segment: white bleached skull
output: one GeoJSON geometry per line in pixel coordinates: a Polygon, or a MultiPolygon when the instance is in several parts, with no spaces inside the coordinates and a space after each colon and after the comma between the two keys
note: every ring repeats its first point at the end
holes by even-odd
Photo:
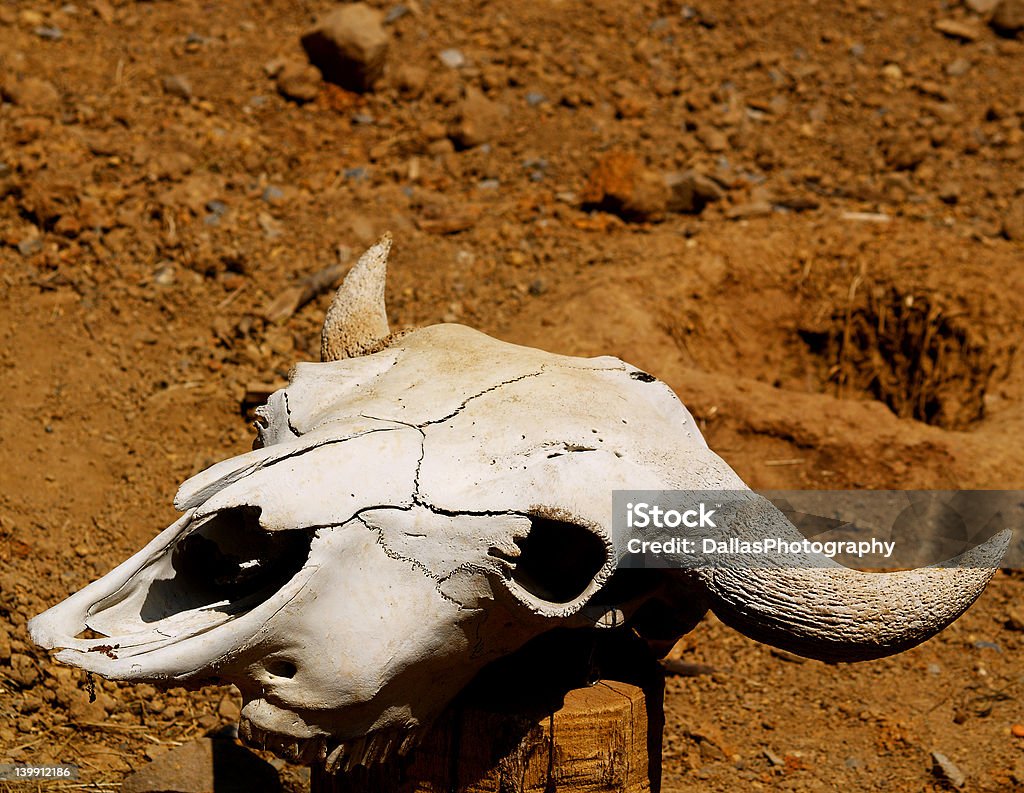
{"type": "MultiPolygon", "coordinates": [[[[114,679],[179,683],[233,682],[243,693],[242,734],[296,760],[369,763],[413,745],[419,733],[482,668],[553,628],[595,629],[629,625],[640,609],[656,602],[689,626],[709,608],[743,633],[809,656],[850,659],[883,656],[923,641],[961,614],[983,589],[1006,538],[981,546],[957,566],[884,574],[858,573],[818,559],[801,568],[652,571],[644,586],[616,587],[611,532],[612,489],[745,489],[736,474],[706,446],[686,409],[667,386],[617,358],[576,359],[503,343],[464,326],[442,325],[390,336],[383,303],[387,237],[362,256],[331,305],[323,332],[323,363],[298,364],[288,387],[274,394],[259,414],[261,448],[215,465],[183,484],[174,502],[184,515],[116,570],[31,621],[32,637],[67,662],[114,679]],[[103,638],[80,638],[87,628],[103,638]]],[[[753,500],[745,535],[795,530],[774,510],[753,500]]]]}

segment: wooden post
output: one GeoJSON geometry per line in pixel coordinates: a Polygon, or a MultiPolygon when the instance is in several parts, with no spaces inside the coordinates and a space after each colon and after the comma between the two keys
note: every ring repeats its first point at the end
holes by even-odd
{"type": "MultiPolygon", "coordinates": [[[[566,689],[559,680],[552,667],[560,661],[572,663],[574,653],[549,655],[559,649],[549,645],[519,666],[513,658],[454,703],[433,726],[417,750],[401,762],[371,768],[357,767],[347,774],[330,775],[321,768],[313,768],[311,793],[566,793],[656,793],[660,790],[663,678],[648,654],[626,665],[631,682],[603,678],[591,685],[566,689]],[[537,655],[547,655],[548,680],[534,676],[537,655]],[[506,676],[510,668],[518,666],[518,681],[510,681],[506,676]],[[531,695],[521,693],[525,685],[532,687],[531,695]],[[506,684],[496,688],[497,679],[506,684]]],[[[612,667],[624,668],[622,656],[612,667]]]]}

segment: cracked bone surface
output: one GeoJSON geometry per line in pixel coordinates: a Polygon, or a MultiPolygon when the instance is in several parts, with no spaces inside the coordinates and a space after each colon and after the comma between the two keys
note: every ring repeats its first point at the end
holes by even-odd
{"type": "MultiPolygon", "coordinates": [[[[288,387],[273,394],[258,414],[260,448],[215,465],[182,484],[175,501],[183,516],[112,572],[30,621],[31,636],[63,661],[111,678],[164,683],[232,682],[243,692],[242,736],[292,759],[342,768],[409,751],[423,730],[483,667],[555,628],[610,630],[647,626],[656,612],[664,632],[691,628],[709,608],[746,635],[812,657],[855,660],[895,653],[927,639],[961,614],[981,594],[1007,543],[999,536],[948,565],[894,573],[861,573],[815,558],[749,569],[651,570],[622,587],[611,549],[611,491],[618,489],[746,489],[742,481],[704,442],[689,413],[667,386],[616,358],[572,358],[504,343],[467,327],[445,324],[396,335],[389,330],[382,300],[389,236],[365,253],[342,285],[324,324],[323,362],[298,364],[288,387]]],[[[773,506],[751,494],[740,529],[746,538],[800,535],[773,506]]]]}

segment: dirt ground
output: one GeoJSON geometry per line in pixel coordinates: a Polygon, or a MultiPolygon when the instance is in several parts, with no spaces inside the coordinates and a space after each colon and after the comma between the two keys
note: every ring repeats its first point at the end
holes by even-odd
{"type": "MultiPolygon", "coordinates": [[[[0,364],[4,408],[0,417],[0,762],[78,764],[89,789],[115,789],[126,774],[183,741],[237,720],[239,703],[230,690],[168,691],[96,681],[93,703],[84,676],[51,662],[26,639],[25,620],[109,570],[175,518],[170,499],[184,478],[252,443],[241,402],[250,384],[281,385],[294,361],[315,359],[327,293],[294,310],[280,294],[326,266],[346,265],[386,228],[394,233],[389,309],[394,327],[458,320],[504,339],[571,354],[618,355],[666,380],[695,414],[710,444],[754,487],[1024,488],[1024,366],[1018,351],[1024,303],[1024,40],[953,0],[680,2],[379,2],[390,40],[384,77],[365,95],[314,81],[305,102],[283,96],[282,66],[305,62],[298,38],[331,3],[86,0],[70,4],[2,0],[0,20],[0,364]]],[[[933,768],[932,751],[946,754],[976,791],[1024,790],[1024,740],[1010,731],[1024,720],[1024,575],[1007,569],[962,619],[934,640],[896,658],[859,665],[826,665],[773,652],[708,619],[675,652],[714,673],[669,680],[664,771],[668,791],[931,791],[952,784],[933,768]]],[[[290,789],[302,790],[304,772],[277,762],[290,789]]]]}

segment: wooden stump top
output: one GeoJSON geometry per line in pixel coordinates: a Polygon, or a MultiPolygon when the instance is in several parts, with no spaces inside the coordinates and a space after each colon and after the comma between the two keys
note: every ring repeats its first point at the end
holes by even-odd
{"type": "Polygon", "coordinates": [[[613,681],[600,681],[594,685],[568,691],[560,708],[531,714],[503,712],[472,705],[454,706],[436,723],[412,758],[401,766],[386,766],[370,769],[358,768],[348,775],[331,776],[314,768],[312,793],[516,793],[645,793],[658,788],[658,779],[652,780],[660,764],[660,700],[656,703],[657,715],[650,724],[644,691],[635,685],[613,681]],[[659,755],[655,763],[649,763],[652,745],[659,755]],[[655,743],[650,744],[652,726],[658,731],[655,743]]]}

